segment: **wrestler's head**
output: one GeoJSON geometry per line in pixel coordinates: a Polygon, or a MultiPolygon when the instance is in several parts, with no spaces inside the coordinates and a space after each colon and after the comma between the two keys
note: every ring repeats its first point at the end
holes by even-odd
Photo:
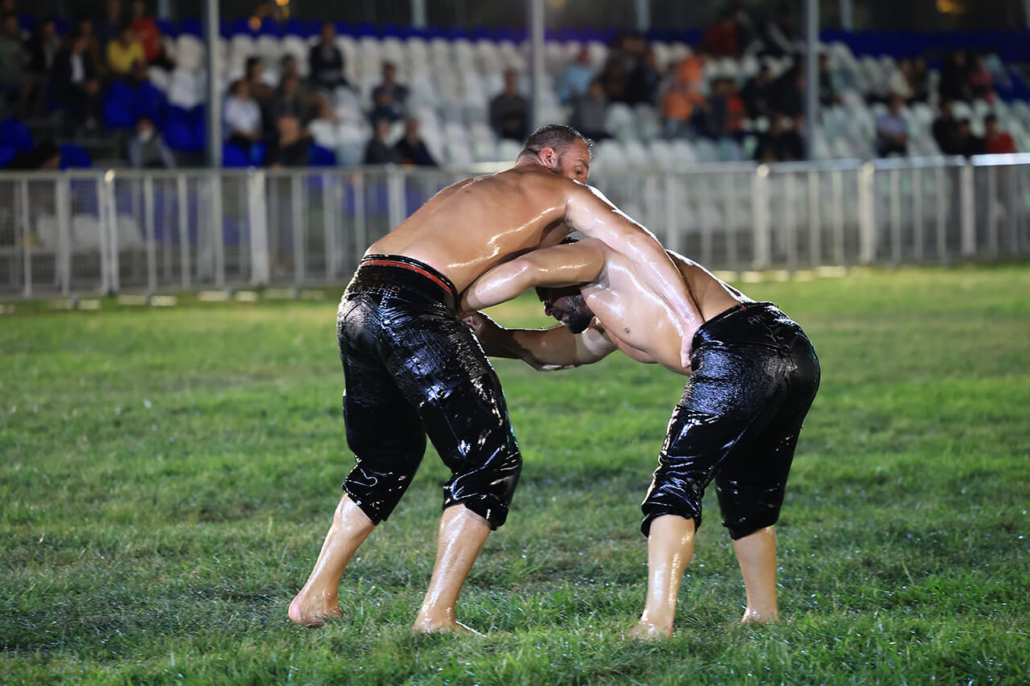
{"type": "Polygon", "coordinates": [[[587,305],[578,286],[558,288],[536,288],[537,293],[544,305],[546,314],[553,317],[567,327],[574,334],[581,333],[587,329],[593,319],[594,315],[587,305]]]}
{"type": "Polygon", "coordinates": [[[592,142],[577,130],[565,125],[552,124],[540,127],[529,136],[517,162],[529,161],[537,163],[556,174],[580,182],[587,182],[592,154],[592,142]]]}

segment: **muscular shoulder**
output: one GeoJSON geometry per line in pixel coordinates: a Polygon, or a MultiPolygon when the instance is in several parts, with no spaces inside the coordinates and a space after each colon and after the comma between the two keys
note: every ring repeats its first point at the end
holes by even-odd
{"type": "Polygon", "coordinates": [[[540,200],[563,201],[583,187],[583,185],[541,167],[527,165],[514,168],[503,173],[528,196],[540,200]]]}

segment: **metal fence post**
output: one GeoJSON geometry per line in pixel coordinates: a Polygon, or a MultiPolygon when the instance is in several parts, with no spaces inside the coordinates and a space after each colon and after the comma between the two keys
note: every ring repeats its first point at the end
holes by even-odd
{"type": "Polygon", "coordinates": [[[291,176],[291,222],[293,250],[294,254],[293,260],[294,268],[294,283],[300,286],[306,279],[306,269],[304,211],[302,196],[303,192],[300,172],[293,172],[291,176]]]}
{"type": "Polygon", "coordinates": [[[876,238],[874,204],[874,182],[875,168],[872,163],[866,163],[858,172],[859,209],[859,235],[860,245],[859,260],[861,264],[869,264],[874,261],[876,252],[876,238]]]}
{"type": "Polygon", "coordinates": [[[943,168],[939,167],[935,170],[935,209],[936,235],[938,259],[941,264],[948,264],[946,220],[948,196],[945,192],[945,176],[943,168]]]}
{"type": "Polygon", "coordinates": [[[100,254],[100,275],[101,279],[100,294],[107,294],[111,292],[110,283],[110,248],[109,233],[107,229],[107,210],[105,206],[105,199],[103,189],[103,176],[97,176],[94,180],[94,185],[97,207],[98,238],[100,254]]]}
{"type": "Polygon", "coordinates": [[[62,294],[68,296],[71,290],[71,265],[72,239],[70,223],[70,179],[63,174],[56,182],[55,191],[55,210],[57,218],[58,237],[57,264],[57,280],[62,294]]]}
{"type": "Polygon", "coordinates": [[[669,250],[676,252],[682,251],[681,239],[682,229],[678,222],[677,199],[674,174],[668,173],[664,177],[663,189],[664,211],[666,226],[666,242],[669,250]]]}
{"type": "Polygon", "coordinates": [[[338,264],[339,260],[337,238],[337,223],[334,208],[335,204],[336,176],[328,172],[324,172],[321,176],[323,224],[325,235],[326,271],[326,282],[335,282],[339,269],[338,264]]]}
{"type": "MultiPolygon", "coordinates": [[[[713,233],[715,229],[711,220],[711,213],[706,212],[702,209],[699,215],[701,235],[701,259],[706,264],[711,264],[713,259],[713,233]]],[[[706,198],[714,198],[714,179],[709,175],[705,175],[702,188],[704,189],[706,198]]]]}
{"type": "Polygon", "coordinates": [[[268,285],[270,281],[270,258],[268,228],[268,209],[266,193],[267,185],[265,172],[261,170],[253,170],[246,176],[246,190],[247,212],[250,231],[251,283],[257,285],[268,285]]]}
{"type": "Polygon", "coordinates": [[[797,213],[796,180],[793,172],[787,172],[784,179],[784,186],[782,199],[783,205],[783,215],[782,240],[784,245],[787,264],[788,269],[792,271],[796,269],[798,260],[797,249],[797,213]]]}
{"type": "Polygon", "coordinates": [[[821,261],[821,223],[820,208],[818,200],[820,181],[818,171],[809,171],[808,176],[808,192],[807,196],[808,202],[809,246],[809,266],[817,266],[821,261]]]}
{"type": "Polygon", "coordinates": [[[143,201],[144,223],[146,238],[147,270],[147,292],[153,294],[157,289],[156,234],[155,230],[154,211],[153,177],[148,174],[143,181],[143,201]]]}
{"type": "Polygon", "coordinates": [[[19,215],[22,232],[22,245],[24,272],[23,276],[24,280],[22,292],[24,297],[32,297],[32,241],[29,197],[28,180],[23,178],[18,182],[19,198],[19,215]]]}
{"type": "Polygon", "coordinates": [[[739,269],[739,258],[737,242],[737,230],[738,226],[737,207],[734,196],[734,174],[725,174],[724,179],[723,191],[724,197],[724,214],[726,221],[724,222],[729,268],[735,270],[739,269]]]}
{"type": "Polygon", "coordinates": [[[895,266],[899,266],[902,260],[902,241],[900,183],[900,171],[897,169],[891,169],[889,178],[890,182],[890,220],[892,261],[895,266]]]}
{"type": "Polygon", "coordinates": [[[924,260],[924,247],[925,243],[923,209],[922,169],[918,167],[914,167],[912,171],[913,195],[913,234],[914,255],[915,259],[920,262],[924,260]]]}
{"type": "Polygon", "coordinates": [[[113,170],[108,170],[104,175],[102,189],[105,209],[104,220],[101,230],[107,232],[108,238],[109,262],[110,271],[109,279],[110,293],[117,293],[120,289],[120,239],[118,229],[118,217],[114,189],[116,175],[113,170]]]}
{"type": "Polygon", "coordinates": [[[970,257],[976,255],[975,212],[974,185],[974,166],[968,161],[961,169],[960,174],[961,230],[961,253],[963,257],[970,257]]]}
{"type": "Polygon", "coordinates": [[[832,225],[834,237],[834,260],[838,266],[846,266],[843,194],[843,173],[839,170],[833,170],[831,174],[831,195],[832,225]]]}
{"type": "MultiPolygon", "coordinates": [[[[364,172],[356,172],[352,178],[352,185],[354,197],[354,239],[356,244],[355,257],[363,255],[368,246],[366,204],[364,172]]],[[[353,267],[357,266],[358,259],[354,259],[353,267]]]]}
{"type": "Polygon", "coordinates": [[[396,169],[392,169],[387,172],[387,190],[388,196],[387,200],[388,210],[388,230],[392,230],[401,224],[405,218],[405,178],[402,172],[396,169]]]}
{"type": "Polygon", "coordinates": [[[768,186],[769,167],[763,164],[758,166],[752,178],[753,247],[754,256],[753,263],[753,269],[763,269],[769,266],[771,249],[770,240],[770,221],[768,199],[768,186]]]}
{"type": "Polygon", "coordinates": [[[987,168],[987,219],[986,223],[987,231],[987,254],[992,259],[997,259],[999,251],[999,229],[998,225],[999,205],[997,195],[997,166],[992,165],[987,168]]]}
{"type": "Polygon", "coordinates": [[[214,252],[215,268],[215,285],[219,288],[225,288],[225,260],[222,192],[221,175],[214,170],[211,174],[212,182],[210,188],[211,198],[210,207],[211,227],[214,252]]]}
{"type": "Polygon", "coordinates": [[[182,286],[184,290],[190,289],[191,275],[190,243],[188,227],[189,209],[187,190],[187,178],[182,172],[176,175],[177,219],[180,247],[180,266],[182,286]]]}

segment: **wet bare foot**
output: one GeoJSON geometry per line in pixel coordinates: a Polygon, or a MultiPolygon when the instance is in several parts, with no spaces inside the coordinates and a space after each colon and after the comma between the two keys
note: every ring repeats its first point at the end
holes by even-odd
{"type": "Polygon", "coordinates": [[[672,625],[660,625],[650,622],[641,621],[635,626],[627,632],[627,637],[636,640],[657,641],[664,640],[672,637],[672,625]]]}
{"type": "Polygon", "coordinates": [[[483,634],[459,622],[453,620],[445,621],[437,621],[421,617],[415,620],[412,630],[421,633],[450,633],[466,635],[483,636],[483,634]]]}
{"type": "Polygon", "coordinates": [[[343,617],[339,608],[337,599],[328,599],[317,597],[310,597],[302,590],[291,603],[288,613],[291,620],[299,625],[311,628],[317,628],[323,626],[327,619],[343,617]]]}
{"type": "Polygon", "coordinates": [[[752,624],[754,625],[769,624],[778,622],[778,614],[774,612],[763,613],[753,609],[747,608],[741,620],[742,624],[752,624]]]}

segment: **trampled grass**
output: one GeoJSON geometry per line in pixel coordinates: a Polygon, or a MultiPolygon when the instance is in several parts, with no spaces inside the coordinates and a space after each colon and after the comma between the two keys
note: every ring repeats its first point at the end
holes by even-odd
{"type": "MultiPolygon", "coordinates": [[[[286,619],[286,606],[309,572],[352,459],[344,444],[340,400],[343,382],[334,341],[335,302],[237,304],[2,317],[0,328],[0,683],[148,683],[681,683],[692,682],[887,683],[1030,683],[1030,267],[904,271],[801,283],[768,283],[746,287],[751,296],[776,301],[809,331],[824,364],[822,389],[803,432],[779,528],[781,625],[763,628],[742,627],[743,586],[711,492],[695,558],[681,593],[676,638],[657,646],[623,639],[643,606],[647,545],[638,531],[639,509],[682,378],[615,356],[591,368],[543,375],[511,361],[497,364],[526,460],[509,524],[491,537],[463,592],[461,619],[488,635],[486,639],[414,635],[408,630],[431,572],[444,469],[431,449],[399,510],[367,542],[340,587],[345,619],[314,631],[295,627],[286,619]]],[[[518,325],[544,321],[535,302],[526,299],[498,309],[497,318],[518,325]]]]}

